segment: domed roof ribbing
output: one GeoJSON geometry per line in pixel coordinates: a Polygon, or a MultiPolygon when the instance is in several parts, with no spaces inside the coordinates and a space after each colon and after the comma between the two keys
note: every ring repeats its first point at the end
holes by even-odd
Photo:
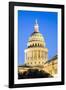
{"type": "Polygon", "coordinates": [[[33,32],[31,36],[30,36],[28,41],[30,42],[35,41],[40,41],[44,42],[44,39],[41,33],[39,32],[33,32]]]}
{"type": "Polygon", "coordinates": [[[31,35],[28,40],[28,47],[34,46],[38,46],[45,47],[45,43],[44,38],[40,32],[39,31],[39,26],[37,22],[37,19],[36,22],[34,26],[34,31],[31,35]]]}

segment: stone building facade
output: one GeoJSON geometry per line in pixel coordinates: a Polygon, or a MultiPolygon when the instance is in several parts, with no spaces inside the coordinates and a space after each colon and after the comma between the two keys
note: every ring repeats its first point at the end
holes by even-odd
{"type": "Polygon", "coordinates": [[[54,57],[53,57],[44,64],[44,66],[43,70],[44,70],[54,76],[57,74],[58,70],[57,67],[58,69],[58,58],[56,54],[54,57]]]}
{"type": "Polygon", "coordinates": [[[44,70],[45,71],[53,76],[56,76],[58,71],[58,67],[57,69],[58,63],[58,58],[56,54],[54,57],[53,57],[49,60],[43,65],[41,66],[36,66],[30,67],[26,66],[28,67],[23,66],[19,66],[18,68],[18,72],[22,73],[28,70],[29,69],[38,69],[40,72],[40,70],[44,70]]]}

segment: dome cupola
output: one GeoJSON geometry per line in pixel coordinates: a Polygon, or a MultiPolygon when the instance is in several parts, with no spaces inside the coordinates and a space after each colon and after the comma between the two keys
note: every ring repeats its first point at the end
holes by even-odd
{"type": "Polygon", "coordinates": [[[36,19],[34,27],[34,31],[31,35],[28,40],[28,45],[27,43],[28,48],[31,47],[45,47],[45,43],[44,38],[40,32],[39,31],[39,26],[37,22],[37,21],[36,19]]]}

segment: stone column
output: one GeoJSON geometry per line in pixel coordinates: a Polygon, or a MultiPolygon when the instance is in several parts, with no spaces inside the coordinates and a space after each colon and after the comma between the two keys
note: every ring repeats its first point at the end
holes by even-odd
{"type": "Polygon", "coordinates": [[[30,59],[30,50],[29,52],[29,61],[30,59]]]}
{"type": "Polygon", "coordinates": [[[33,59],[33,50],[32,52],[32,61],[33,59]]]}
{"type": "Polygon", "coordinates": [[[31,55],[30,59],[32,60],[32,50],[31,53],[30,51],[31,55]]]}
{"type": "Polygon", "coordinates": [[[42,61],[42,51],[40,51],[40,58],[42,61]]]}
{"type": "Polygon", "coordinates": [[[37,61],[37,49],[35,52],[35,58],[37,61]]]}
{"type": "Polygon", "coordinates": [[[39,49],[38,52],[38,56],[37,54],[38,57],[38,61],[39,59],[39,49]]]}
{"type": "Polygon", "coordinates": [[[47,60],[47,51],[46,53],[46,62],[47,60]]]}
{"type": "Polygon", "coordinates": [[[44,54],[42,50],[42,61],[44,58],[44,54]]]}
{"type": "Polygon", "coordinates": [[[41,49],[40,51],[40,60],[41,58],[41,49]]]}
{"type": "Polygon", "coordinates": [[[39,51],[39,60],[40,58],[40,49],[39,51]]]}
{"type": "Polygon", "coordinates": [[[37,55],[36,60],[38,60],[38,51],[36,51],[36,57],[37,55]]]}
{"type": "Polygon", "coordinates": [[[43,50],[43,58],[45,61],[45,52],[43,50]]]}
{"type": "Polygon", "coordinates": [[[47,60],[47,54],[44,50],[44,62],[48,61],[47,60]]]}
{"type": "Polygon", "coordinates": [[[34,49],[33,51],[33,61],[34,59],[34,49]]]}

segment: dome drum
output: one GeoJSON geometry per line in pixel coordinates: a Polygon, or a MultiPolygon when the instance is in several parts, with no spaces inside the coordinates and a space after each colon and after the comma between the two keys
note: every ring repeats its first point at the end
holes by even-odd
{"type": "Polygon", "coordinates": [[[33,41],[35,42],[28,42],[27,46],[29,47],[27,48],[32,47],[45,47],[45,43],[37,41],[33,41]]]}
{"type": "Polygon", "coordinates": [[[35,66],[38,65],[45,65],[43,64],[47,61],[48,57],[48,49],[47,48],[43,48],[37,47],[38,48],[34,47],[32,48],[27,48],[25,51],[25,64],[30,65],[34,66],[33,65],[35,66]]]}

